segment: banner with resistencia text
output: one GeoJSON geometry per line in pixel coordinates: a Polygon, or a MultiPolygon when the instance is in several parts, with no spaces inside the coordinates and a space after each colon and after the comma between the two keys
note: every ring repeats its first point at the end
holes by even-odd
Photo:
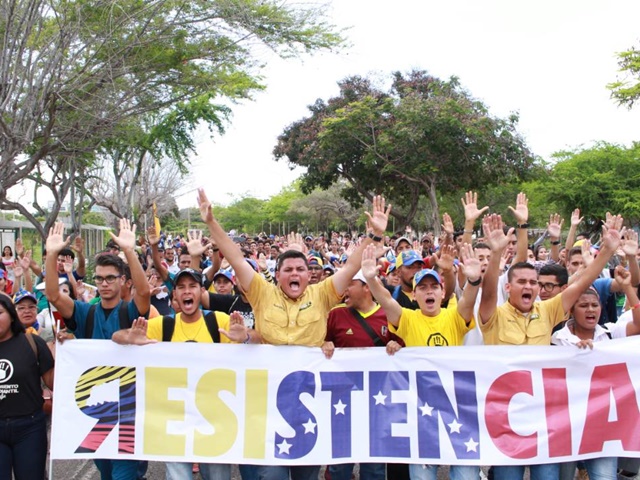
{"type": "Polygon", "coordinates": [[[319,348],[258,345],[221,345],[189,343],[161,343],[145,346],[120,346],[110,341],[73,340],[58,346],[57,351],[51,456],[55,459],[105,458],[245,464],[319,465],[352,462],[388,462],[473,465],[536,464],[605,456],[640,457],[640,417],[638,401],[640,381],[640,339],[631,338],[598,343],[592,351],[568,347],[444,347],[404,348],[394,356],[388,356],[383,348],[337,349],[332,360],[325,359],[319,348]]]}

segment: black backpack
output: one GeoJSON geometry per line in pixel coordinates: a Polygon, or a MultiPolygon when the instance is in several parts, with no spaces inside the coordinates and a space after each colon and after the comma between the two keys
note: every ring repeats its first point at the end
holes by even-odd
{"type": "MultiPolygon", "coordinates": [[[[131,327],[132,321],[129,319],[128,306],[127,302],[121,301],[119,305],[118,315],[119,317],[120,329],[127,329],[131,327]]],[[[88,312],[87,317],[85,329],[85,338],[92,339],[95,321],[94,319],[96,310],[98,303],[91,306],[88,312]]]]}
{"type": "MultiPolygon", "coordinates": [[[[209,310],[204,316],[204,320],[208,331],[214,343],[220,343],[220,334],[215,312],[209,310]]],[[[174,332],[176,320],[173,316],[163,316],[162,337],[162,342],[170,342],[174,332]]]]}

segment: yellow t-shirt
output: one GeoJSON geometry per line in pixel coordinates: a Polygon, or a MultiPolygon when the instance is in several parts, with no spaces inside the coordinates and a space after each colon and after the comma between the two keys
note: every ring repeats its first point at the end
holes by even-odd
{"type": "Polygon", "coordinates": [[[458,312],[457,308],[442,309],[438,315],[432,317],[424,315],[421,311],[402,308],[402,314],[397,328],[389,323],[389,330],[403,339],[407,347],[418,346],[459,346],[463,344],[463,336],[476,326],[473,317],[467,326],[465,319],[458,312]]]}
{"type": "Polygon", "coordinates": [[[301,297],[295,300],[290,298],[277,286],[267,281],[260,275],[256,273],[253,278],[246,296],[253,309],[255,320],[255,328],[261,335],[264,343],[279,345],[321,346],[325,340],[328,314],[332,307],[339,303],[340,298],[334,287],[331,277],[315,285],[309,285],[301,297]]]}
{"type": "Polygon", "coordinates": [[[483,335],[485,345],[550,345],[552,331],[554,326],[564,320],[565,314],[562,305],[562,295],[558,295],[551,299],[534,303],[532,310],[527,315],[521,312],[511,305],[508,301],[496,308],[495,312],[485,324],[479,324],[483,335]]]}
{"type": "MultiPolygon", "coordinates": [[[[176,322],[171,340],[171,342],[184,342],[213,343],[213,340],[208,330],[203,315],[195,322],[188,323],[181,321],[181,313],[177,313],[175,320],[176,322]]],[[[147,338],[162,341],[163,335],[163,316],[152,318],[148,321],[147,338]]],[[[229,317],[226,313],[215,311],[218,327],[229,331],[229,317]]],[[[233,343],[224,335],[220,333],[220,343],[233,343]]]]}

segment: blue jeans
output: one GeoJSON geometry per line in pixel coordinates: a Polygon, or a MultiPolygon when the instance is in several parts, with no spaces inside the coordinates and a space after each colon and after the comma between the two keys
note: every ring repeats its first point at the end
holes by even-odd
{"type": "Polygon", "coordinates": [[[99,459],[94,459],[94,463],[98,469],[101,475],[101,480],[137,480],[137,472],[139,461],[135,460],[121,460],[99,459]]]}
{"type": "MultiPolygon", "coordinates": [[[[409,467],[410,476],[411,480],[436,480],[437,478],[438,465],[411,464],[409,467]]],[[[475,466],[451,466],[449,477],[452,480],[479,480],[479,467],[475,466]]]]}
{"type": "MultiPolygon", "coordinates": [[[[587,470],[590,480],[617,480],[617,473],[618,457],[603,457],[586,460],[582,460],[587,470]]],[[[573,480],[575,476],[576,467],[578,462],[568,462],[560,465],[560,480],[566,479],[573,480]]]]}
{"type": "MultiPolygon", "coordinates": [[[[231,476],[231,469],[229,464],[221,464],[199,463],[200,473],[203,480],[230,480],[231,476]]],[[[192,480],[193,476],[192,470],[193,466],[193,462],[169,462],[165,464],[166,468],[166,480],[192,480]]]]}
{"type": "MultiPolygon", "coordinates": [[[[386,480],[386,464],[382,463],[360,463],[359,478],[361,480],[386,480]]],[[[354,464],[350,463],[348,464],[340,464],[327,466],[331,475],[331,480],[351,480],[354,464]]]]}
{"type": "Polygon", "coordinates": [[[242,465],[238,465],[242,480],[258,480],[259,478],[258,473],[259,469],[259,465],[252,465],[244,464],[242,465]]]}
{"type": "Polygon", "coordinates": [[[16,480],[44,479],[47,450],[47,438],[46,415],[40,411],[33,415],[0,419],[0,478],[12,479],[12,472],[16,480]]]}
{"type": "MultiPolygon", "coordinates": [[[[556,464],[545,464],[529,466],[530,472],[530,480],[559,480],[559,464],[555,463],[556,464]]],[[[522,480],[526,466],[493,466],[494,480],[522,480]]]]}
{"type": "Polygon", "coordinates": [[[320,471],[320,466],[260,466],[258,469],[258,476],[259,480],[318,480],[318,476],[320,471]]]}

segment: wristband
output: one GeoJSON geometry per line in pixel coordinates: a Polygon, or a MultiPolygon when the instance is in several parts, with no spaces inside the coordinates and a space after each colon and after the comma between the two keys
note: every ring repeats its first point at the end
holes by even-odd
{"type": "Polygon", "coordinates": [[[634,310],[635,309],[640,308],[640,303],[639,303],[635,305],[630,308],[630,310],[634,310]]]}
{"type": "Polygon", "coordinates": [[[375,242],[380,242],[384,239],[380,236],[376,236],[372,233],[369,233],[368,236],[370,238],[375,242]]]}
{"type": "Polygon", "coordinates": [[[515,226],[519,229],[525,229],[530,227],[529,223],[524,223],[522,224],[518,224],[515,226]]]}
{"type": "Polygon", "coordinates": [[[550,241],[551,245],[555,246],[560,245],[561,242],[559,241],[551,241],[551,243],[550,241]]]}
{"type": "Polygon", "coordinates": [[[471,281],[467,279],[467,283],[472,286],[476,286],[480,285],[481,281],[482,281],[482,277],[480,277],[475,281],[471,281]]]}
{"type": "Polygon", "coordinates": [[[251,338],[248,332],[247,333],[247,337],[243,342],[243,344],[249,344],[251,339],[251,338]]]}

